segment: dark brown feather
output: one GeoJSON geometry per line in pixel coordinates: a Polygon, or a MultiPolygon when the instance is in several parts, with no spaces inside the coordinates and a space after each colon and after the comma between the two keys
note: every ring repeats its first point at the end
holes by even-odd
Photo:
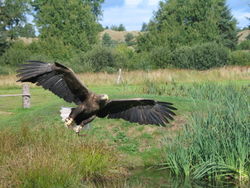
{"type": "Polygon", "coordinates": [[[51,64],[43,62],[37,61],[28,61],[28,63],[21,65],[21,68],[16,72],[20,73],[16,76],[20,77],[19,82],[29,82],[36,83],[36,85],[41,86],[45,89],[49,90],[61,98],[68,102],[74,102],[75,104],[79,104],[85,100],[89,94],[89,90],[80,82],[72,71],[66,67],[58,63],[51,64]]]}
{"type": "Polygon", "coordinates": [[[176,108],[172,106],[172,103],[163,102],[159,102],[154,100],[137,98],[138,99],[129,99],[111,100],[107,103],[105,107],[100,110],[97,115],[99,117],[109,117],[107,118],[117,119],[121,118],[128,121],[137,123],[142,124],[153,124],[162,126],[166,126],[167,123],[169,123],[169,120],[173,120],[173,116],[176,114],[172,111],[174,110],[178,110],[176,108]]]}

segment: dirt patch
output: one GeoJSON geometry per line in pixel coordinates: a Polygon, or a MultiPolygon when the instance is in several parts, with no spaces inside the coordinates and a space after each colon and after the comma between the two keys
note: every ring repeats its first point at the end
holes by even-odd
{"type": "Polygon", "coordinates": [[[237,35],[238,39],[238,43],[240,43],[244,41],[245,39],[246,41],[246,38],[249,34],[250,36],[250,30],[246,30],[239,32],[237,35]]]}
{"type": "Polygon", "coordinates": [[[187,118],[183,116],[176,116],[175,119],[176,120],[171,123],[172,126],[169,128],[168,127],[168,132],[169,130],[172,131],[178,131],[183,128],[183,127],[187,122],[187,118]]]}

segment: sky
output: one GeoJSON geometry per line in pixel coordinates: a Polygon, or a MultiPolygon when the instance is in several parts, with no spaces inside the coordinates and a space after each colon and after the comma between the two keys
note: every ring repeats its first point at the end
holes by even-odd
{"type": "MultiPolygon", "coordinates": [[[[102,7],[103,9],[103,16],[101,22],[103,26],[107,26],[123,24],[128,31],[136,30],[140,30],[143,22],[147,23],[152,17],[154,11],[157,11],[160,0],[106,0],[102,7]]],[[[240,29],[249,25],[249,20],[246,19],[246,17],[250,17],[250,0],[227,0],[227,3],[230,9],[232,14],[236,19],[238,23],[237,25],[240,29]]]]}

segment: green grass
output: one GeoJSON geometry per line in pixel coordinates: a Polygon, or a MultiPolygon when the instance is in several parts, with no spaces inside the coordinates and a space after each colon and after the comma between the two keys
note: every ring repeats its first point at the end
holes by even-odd
{"type": "Polygon", "coordinates": [[[196,85],[195,87],[184,90],[187,96],[191,97],[195,100],[205,100],[212,104],[204,111],[194,112],[189,115],[189,120],[185,128],[173,140],[165,139],[165,161],[163,165],[171,171],[174,176],[178,177],[189,178],[195,181],[206,181],[213,185],[227,183],[227,182],[238,184],[249,181],[250,175],[250,109],[249,96],[250,90],[249,86],[224,85],[226,86],[212,84],[196,85]]]}
{"type": "MultiPolygon", "coordinates": [[[[243,87],[246,83],[235,82],[234,86],[223,83],[182,84],[173,82],[172,84],[165,84],[147,83],[140,85],[102,86],[91,88],[94,92],[107,94],[112,98],[123,98],[142,97],[171,102],[178,108],[176,121],[167,127],[159,127],[150,125],[144,126],[120,120],[102,119],[97,119],[91,123],[91,129],[85,131],[86,137],[77,137],[72,130],[65,129],[59,115],[60,106],[72,106],[47,91],[37,87],[31,88],[32,100],[32,109],[21,109],[21,98],[17,97],[11,98],[0,98],[0,168],[1,179],[0,184],[5,186],[24,187],[78,187],[89,182],[95,183],[110,182],[115,182],[120,178],[128,175],[127,171],[141,166],[148,167],[164,163],[164,168],[169,168],[174,176],[187,177],[195,181],[209,181],[222,180],[233,177],[232,179],[239,182],[249,180],[249,151],[246,147],[249,131],[249,88],[243,87]]],[[[21,89],[15,87],[1,88],[0,94],[20,93],[21,89]]]]}

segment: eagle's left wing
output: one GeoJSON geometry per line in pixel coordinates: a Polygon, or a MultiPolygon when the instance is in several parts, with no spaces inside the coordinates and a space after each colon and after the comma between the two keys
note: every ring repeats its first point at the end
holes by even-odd
{"type": "Polygon", "coordinates": [[[16,72],[20,73],[16,76],[20,77],[19,82],[30,82],[49,90],[61,98],[68,102],[74,102],[75,104],[79,104],[85,100],[88,96],[90,92],[80,81],[76,76],[72,70],[61,64],[57,63],[52,64],[39,61],[28,61],[28,63],[21,65],[21,68],[16,72]]]}
{"type": "Polygon", "coordinates": [[[169,123],[169,120],[173,120],[173,116],[176,115],[173,111],[173,110],[177,110],[176,108],[172,106],[174,104],[166,102],[161,102],[149,99],[136,98],[134,99],[129,99],[111,100],[107,103],[105,107],[100,110],[97,115],[99,117],[106,117],[116,119],[122,118],[123,119],[131,122],[135,122],[141,124],[153,124],[157,125],[166,126],[167,123],[169,123]]]}

